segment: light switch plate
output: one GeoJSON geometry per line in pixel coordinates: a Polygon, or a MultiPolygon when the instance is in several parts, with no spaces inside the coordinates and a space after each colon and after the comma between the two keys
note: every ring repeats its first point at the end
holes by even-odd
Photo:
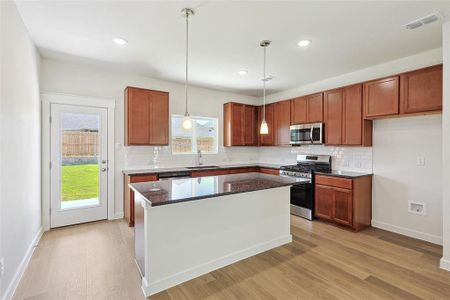
{"type": "Polygon", "coordinates": [[[417,156],[416,161],[416,165],[419,166],[425,166],[425,157],[421,156],[417,156]]]}

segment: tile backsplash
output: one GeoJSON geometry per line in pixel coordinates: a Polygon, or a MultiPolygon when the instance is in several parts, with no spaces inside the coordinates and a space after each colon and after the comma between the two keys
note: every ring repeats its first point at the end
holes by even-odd
{"type": "MultiPolygon", "coordinates": [[[[265,163],[281,164],[282,165],[295,164],[297,154],[323,154],[332,156],[332,167],[336,170],[341,170],[367,172],[372,172],[372,147],[341,147],[318,145],[304,145],[306,146],[294,147],[220,147],[218,154],[203,154],[202,161],[203,165],[246,163],[254,163],[258,162],[265,163]]],[[[192,166],[196,164],[197,158],[197,154],[179,155],[172,154],[170,146],[141,146],[139,147],[124,147],[124,169],[133,169],[184,166],[192,166]]]]}
{"type": "Polygon", "coordinates": [[[281,164],[294,164],[296,161],[296,154],[311,154],[332,155],[332,168],[335,170],[358,171],[363,172],[372,172],[372,147],[345,147],[316,145],[303,145],[305,146],[293,147],[265,147],[259,148],[259,161],[261,162],[281,164]]]}

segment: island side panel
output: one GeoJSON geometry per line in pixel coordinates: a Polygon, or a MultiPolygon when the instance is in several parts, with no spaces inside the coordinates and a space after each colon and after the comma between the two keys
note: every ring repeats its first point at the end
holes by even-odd
{"type": "Polygon", "coordinates": [[[148,296],[209,272],[292,241],[292,237],[290,233],[290,186],[258,191],[222,196],[194,201],[147,208],[145,212],[145,229],[147,250],[145,250],[146,268],[143,283],[144,294],[148,296]]]}
{"type": "Polygon", "coordinates": [[[144,212],[145,212],[144,208],[147,204],[146,200],[138,194],[136,194],[134,205],[134,219],[135,251],[135,259],[142,277],[146,276],[145,275],[145,225],[144,212]]]}

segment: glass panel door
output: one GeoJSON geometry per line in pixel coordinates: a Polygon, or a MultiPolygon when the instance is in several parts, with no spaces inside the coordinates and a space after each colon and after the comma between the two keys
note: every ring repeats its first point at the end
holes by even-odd
{"type": "Polygon", "coordinates": [[[52,120],[51,131],[51,227],[55,227],[103,219],[107,218],[107,162],[107,121],[106,109],[69,105],[52,104],[51,109],[52,120]]]}

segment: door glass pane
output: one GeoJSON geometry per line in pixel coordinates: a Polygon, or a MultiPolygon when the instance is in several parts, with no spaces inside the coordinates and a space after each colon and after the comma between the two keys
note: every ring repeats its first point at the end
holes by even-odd
{"type": "Polygon", "coordinates": [[[99,205],[99,151],[100,139],[99,132],[100,116],[96,114],[65,112],[61,112],[61,209],[68,209],[99,205]]]}

